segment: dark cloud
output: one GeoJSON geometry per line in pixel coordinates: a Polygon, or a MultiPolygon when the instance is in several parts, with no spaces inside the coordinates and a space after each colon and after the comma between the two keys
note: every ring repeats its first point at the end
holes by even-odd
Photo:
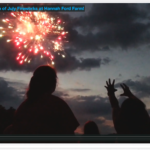
{"type": "Polygon", "coordinates": [[[56,90],[53,94],[59,97],[68,97],[70,95],[64,91],[56,90]]]}
{"type": "Polygon", "coordinates": [[[144,44],[148,44],[150,39],[149,26],[149,13],[148,9],[143,9],[148,7],[147,4],[93,4],[91,10],[86,16],[82,16],[78,18],[72,19],[73,20],[71,24],[67,28],[70,33],[69,35],[70,45],[75,48],[72,48],[71,52],[78,53],[82,52],[83,51],[88,51],[92,52],[95,51],[110,50],[111,47],[116,47],[124,49],[128,49],[128,48],[140,46],[144,44]],[[78,29],[77,31],[77,27],[81,30],[79,31],[78,29]],[[93,31],[96,30],[95,34],[93,31]]]}
{"type": "Polygon", "coordinates": [[[0,104],[6,107],[7,108],[12,107],[17,108],[21,103],[23,99],[24,98],[20,95],[23,93],[21,93],[14,88],[9,85],[7,81],[6,81],[2,78],[0,76],[0,104]]]}
{"type": "Polygon", "coordinates": [[[137,80],[135,81],[131,79],[125,80],[120,83],[118,83],[117,82],[116,87],[119,87],[120,89],[120,84],[123,83],[125,83],[131,90],[132,92],[132,89],[134,94],[134,91],[136,95],[140,98],[149,97],[150,95],[150,77],[143,77],[139,80],[137,80]]]}
{"type": "Polygon", "coordinates": [[[110,50],[109,46],[105,46],[101,48],[103,49],[101,50],[108,51],[110,50]]]}
{"type": "Polygon", "coordinates": [[[81,89],[69,89],[70,91],[81,92],[87,92],[91,90],[89,89],[83,89],[79,88],[81,89]]]}
{"type": "MultiPolygon", "coordinates": [[[[147,13],[144,10],[138,9],[138,4],[103,4],[93,4],[92,7],[91,12],[90,10],[87,16],[80,17],[83,19],[79,21],[78,21],[80,25],[89,26],[97,26],[111,24],[123,22],[122,23],[128,22],[132,22],[132,21],[137,19],[142,19],[146,17],[147,17],[147,13]]],[[[144,8],[147,5],[143,5],[144,8]]]]}
{"type": "Polygon", "coordinates": [[[89,70],[93,68],[99,68],[101,64],[101,59],[97,58],[80,58],[78,59],[74,56],[72,56],[70,54],[66,55],[66,58],[62,59],[64,58],[62,58],[58,55],[55,56],[56,61],[55,66],[57,70],[58,68],[58,71],[63,72],[72,71],[77,69],[82,70],[89,70]]]}
{"type": "Polygon", "coordinates": [[[83,59],[82,57],[81,62],[81,63],[80,67],[82,71],[85,67],[86,70],[90,70],[91,68],[95,68],[100,67],[100,63],[101,59],[89,58],[83,59]]]}

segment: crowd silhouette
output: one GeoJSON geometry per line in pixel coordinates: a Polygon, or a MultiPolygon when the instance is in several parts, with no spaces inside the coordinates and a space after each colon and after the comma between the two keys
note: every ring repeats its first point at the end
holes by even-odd
{"type": "MultiPolygon", "coordinates": [[[[16,111],[12,108],[6,110],[4,107],[0,106],[0,133],[7,134],[40,134],[63,135],[74,135],[74,131],[76,130],[79,125],[78,121],[69,107],[65,101],[58,97],[51,94],[55,91],[57,83],[57,75],[55,69],[48,65],[44,65],[46,66],[41,66],[37,68],[34,72],[32,77],[30,81],[28,90],[26,94],[26,98],[19,107],[16,111]]],[[[106,83],[105,87],[107,90],[109,99],[112,109],[112,118],[115,129],[117,134],[150,134],[150,118],[146,108],[145,104],[132,93],[129,88],[125,83],[120,85],[123,90],[123,94],[119,95],[127,97],[123,102],[120,107],[117,99],[115,95],[116,89],[114,88],[115,80],[111,82],[110,78],[106,83]]],[[[83,131],[84,131],[84,135],[100,135],[100,132],[96,123],[92,121],[89,121],[85,123],[83,131]]]]}

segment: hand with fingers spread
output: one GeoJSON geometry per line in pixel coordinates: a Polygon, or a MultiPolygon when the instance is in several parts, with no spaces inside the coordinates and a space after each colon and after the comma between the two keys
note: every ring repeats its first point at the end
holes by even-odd
{"type": "Polygon", "coordinates": [[[114,85],[115,81],[114,79],[111,85],[111,81],[110,78],[107,82],[106,80],[106,85],[108,85],[104,87],[107,89],[108,93],[108,95],[112,95],[118,90],[114,88],[114,85]]]}
{"type": "Polygon", "coordinates": [[[120,85],[122,88],[124,92],[124,93],[119,96],[125,96],[129,97],[133,96],[133,95],[129,88],[126,84],[120,84],[120,85]]]}

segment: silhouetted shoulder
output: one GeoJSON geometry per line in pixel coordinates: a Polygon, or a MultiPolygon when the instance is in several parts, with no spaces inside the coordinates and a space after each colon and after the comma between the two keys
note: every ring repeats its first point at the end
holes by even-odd
{"type": "Polygon", "coordinates": [[[59,120],[63,127],[64,128],[67,130],[74,131],[79,125],[78,121],[77,120],[72,111],[66,102],[60,98],[56,96],[52,95],[51,95],[50,99],[50,103],[52,102],[56,104],[57,108],[56,107],[55,111],[56,109],[59,114],[59,120]]]}

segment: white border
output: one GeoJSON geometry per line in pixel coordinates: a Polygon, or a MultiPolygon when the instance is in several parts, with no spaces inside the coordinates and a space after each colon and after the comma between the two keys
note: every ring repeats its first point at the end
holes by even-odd
{"type": "Polygon", "coordinates": [[[116,150],[134,149],[141,150],[146,149],[150,149],[150,144],[118,144],[120,143],[116,144],[108,144],[110,143],[106,144],[82,144],[79,143],[75,144],[0,144],[0,149],[25,149],[23,150],[28,149],[47,149],[49,148],[54,150],[57,149],[57,150],[60,149],[85,149],[83,150],[88,149],[86,150],[91,149],[101,149],[99,150],[108,149],[118,149],[116,150]]]}

